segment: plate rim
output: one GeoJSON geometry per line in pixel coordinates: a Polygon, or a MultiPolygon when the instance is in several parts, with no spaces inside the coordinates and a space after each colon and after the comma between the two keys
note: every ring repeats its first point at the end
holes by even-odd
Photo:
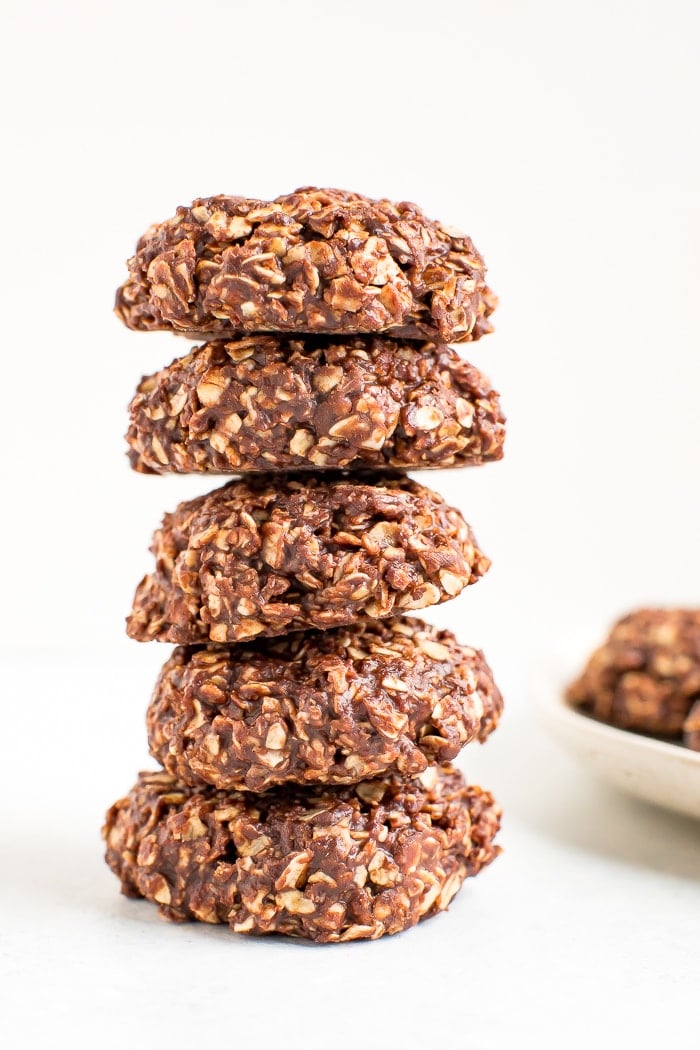
{"type": "Polygon", "coordinates": [[[578,710],[566,699],[562,686],[551,683],[549,688],[538,689],[536,693],[540,707],[573,725],[585,724],[589,733],[597,735],[602,738],[636,745],[642,750],[666,755],[670,759],[686,761],[692,766],[700,766],[700,751],[695,751],[685,746],[606,723],[578,710]]]}

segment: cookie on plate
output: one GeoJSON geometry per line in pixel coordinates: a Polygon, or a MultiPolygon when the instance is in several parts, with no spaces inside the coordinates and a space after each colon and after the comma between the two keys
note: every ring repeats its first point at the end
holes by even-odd
{"type": "Polygon", "coordinates": [[[683,741],[686,746],[693,750],[700,751],[700,699],[697,699],[691,708],[683,726],[683,741]]]}
{"type": "Polygon", "coordinates": [[[204,344],[156,374],[143,379],[130,406],[129,457],[133,468],[142,473],[215,473],[357,467],[417,469],[477,465],[502,458],[505,427],[498,396],[484,376],[447,346],[378,337],[349,337],[254,335],[204,344]]]}
{"type": "Polygon", "coordinates": [[[168,515],[154,537],[155,570],[139,583],[127,625],[128,635],[140,641],[157,640],[185,644],[238,642],[258,635],[271,636],[308,628],[325,629],[426,607],[449,600],[485,573],[490,565],[459,511],[448,506],[438,494],[401,475],[372,481],[362,476],[329,473],[300,475],[254,475],[187,502],[168,515]]]}
{"type": "Polygon", "coordinates": [[[595,717],[618,727],[668,737],[680,737],[694,703],[700,696],[700,609],[673,609],[643,608],[626,615],[614,625],[607,640],[592,655],[582,674],[568,689],[569,700],[595,717]]]}
{"type": "Polygon", "coordinates": [[[154,690],[147,718],[151,754],[182,783],[261,792],[286,782],[342,784],[354,783],[393,771],[413,777],[432,764],[452,760],[471,739],[484,740],[499,722],[503,701],[482,652],[460,645],[452,633],[431,626],[412,616],[372,621],[327,631],[298,633],[226,647],[177,648],[165,664],[154,690]]]}
{"type": "Polygon", "coordinates": [[[476,339],[492,329],[488,319],[497,301],[486,285],[484,262],[468,236],[428,219],[416,204],[376,200],[341,190],[306,187],[269,202],[222,195],[195,200],[191,205],[178,208],[175,216],[150,227],[138,242],[136,255],[128,261],[129,277],[117,292],[116,313],[129,328],[140,330],[170,330],[192,337],[226,337],[243,332],[392,333],[397,336],[459,342],[476,339]]]}
{"type": "Polygon", "coordinates": [[[415,781],[391,776],[346,787],[303,788],[291,786],[264,795],[186,788],[166,772],[142,773],[132,792],[109,809],[104,830],[107,863],[121,880],[123,893],[155,901],[168,919],[226,923],[239,933],[279,933],[320,942],[346,941],[397,933],[446,908],[467,876],[473,876],[500,852],[493,842],[499,827],[500,809],[489,794],[465,783],[461,773],[451,767],[430,767],[415,781]]]}

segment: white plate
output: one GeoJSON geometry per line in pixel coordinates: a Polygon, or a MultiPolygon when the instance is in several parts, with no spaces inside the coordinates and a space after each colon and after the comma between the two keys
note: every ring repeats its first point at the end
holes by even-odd
{"type": "Polygon", "coordinates": [[[608,726],[572,709],[564,699],[564,683],[569,679],[553,675],[539,683],[536,695],[543,715],[553,734],[596,774],[626,793],[665,808],[700,820],[700,754],[683,747],[608,726]]]}

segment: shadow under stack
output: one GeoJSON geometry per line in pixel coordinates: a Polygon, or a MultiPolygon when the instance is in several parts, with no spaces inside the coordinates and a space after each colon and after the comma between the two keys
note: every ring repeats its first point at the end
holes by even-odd
{"type": "Polygon", "coordinates": [[[495,858],[500,809],[488,793],[468,783],[450,763],[467,742],[485,739],[498,723],[503,703],[484,656],[412,614],[451,599],[486,572],[490,564],[460,512],[404,472],[482,464],[502,458],[504,419],[489,381],[446,344],[468,342],[488,332],[496,300],[485,283],[485,265],[469,238],[427,218],[418,207],[334,190],[306,188],[271,202],[224,196],[197,200],[142,236],[116,301],[117,316],[132,330],[168,330],[203,343],[141,383],[131,405],[128,439],[130,462],[138,472],[230,475],[234,480],[167,513],[153,540],[154,568],[138,585],[127,631],[135,640],[177,643],[157,681],[148,712],[149,746],[162,771],[142,773],[132,791],[109,810],[104,830],[108,862],[126,894],[155,901],[166,918],[228,924],[240,933],[280,933],[326,943],[394,934],[446,908],[463,882],[495,858]]]}

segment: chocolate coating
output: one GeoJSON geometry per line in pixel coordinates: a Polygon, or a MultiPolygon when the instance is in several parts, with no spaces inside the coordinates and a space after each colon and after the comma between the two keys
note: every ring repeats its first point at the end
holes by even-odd
{"type": "Polygon", "coordinates": [[[415,777],[431,764],[451,760],[473,738],[485,739],[498,723],[503,701],[482,653],[458,644],[452,632],[439,630],[411,616],[363,623],[328,631],[298,633],[228,647],[178,648],[167,661],[156,684],[147,717],[151,754],[184,784],[261,792],[285,782],[342,784],[354,783],[393,771],[415,777]]]}
{"type": "Polygon", "coordinates": [[[499,826],[500,810],[489,794],[467,784],[455,768],[432,766],[417,780],[389,777],[342,788],[286,788],[263,796],[184,787],[167,773],[142,773],[132,792],[109,809],[104,830],[107,863],[121,880],[123,893],[157,902],[165,918],[229,924],[237,933],[280,933],[321,942],[345,941],[396,933],[447,907],[466,877],[474,875],[500,852],[493,842],[499,826]]]}
{"type": "Polygon", "coordinates": [[[141,641],[156,640],[187,644],[236,642],[259,635],[273,636],[311,627],[325,629],[421,608],[448,600],[486,572],[490,564],[461,515],[430,490],[405,477],[387,477],[373,483],[359,475],[349,476],[326,474],[252,476],[185,503],[166,516],[152,546],[157,568],[139,584],[127,626],[129,636],[141,641]]]}
{"type": "Polygon", "coordinates": [[[390,332],[397,336],[455,342],[476,339],[492,329],[488,319],[497,301],[485,283],[485,263],[468,237],[427,218],[415,204],[371,199],[341,190],[306,187],[269,202],[222,195],[195,200],[190,206],[180,207],[174,217],[152,226],[139,240],[135,256],[128,261],[129,277],[116,294],[116,313],[128,327],[140,330],[169,330],[198,339],[201,335],[227,338],[236,333],[269,331],[288,332],[355,333],[390,332]]]}
{"type": "Polygon", "coordinates": [[[693,750],[700,751],[700,698],[691,707],[687,717],[684,722],[683,731],[683,741],[686,746],[693,750]]]}
{"type": "Polygon", "coordinates": [[[359,467],[411,469],[477,465],[502,458],[505,429],[499,399],[484,376],[446,346],[361,336],[344,338],[255,335],[203,345],[156,374],[143,379],[130,406],[129,457],[132,466],[141,473],[214,473],[359,467]]]}
{"type": "Polygon", "coordinates": [[[614,625],[605,643],[592,654],[582,674],[569,688],[567,694],[570,701],[595,717],[618,727],[668,737],[680,737],[685,732],[685,744],[700,750],[697,702],[700,698],[700,609],[639,609],[625,616],[614,625]]]}

